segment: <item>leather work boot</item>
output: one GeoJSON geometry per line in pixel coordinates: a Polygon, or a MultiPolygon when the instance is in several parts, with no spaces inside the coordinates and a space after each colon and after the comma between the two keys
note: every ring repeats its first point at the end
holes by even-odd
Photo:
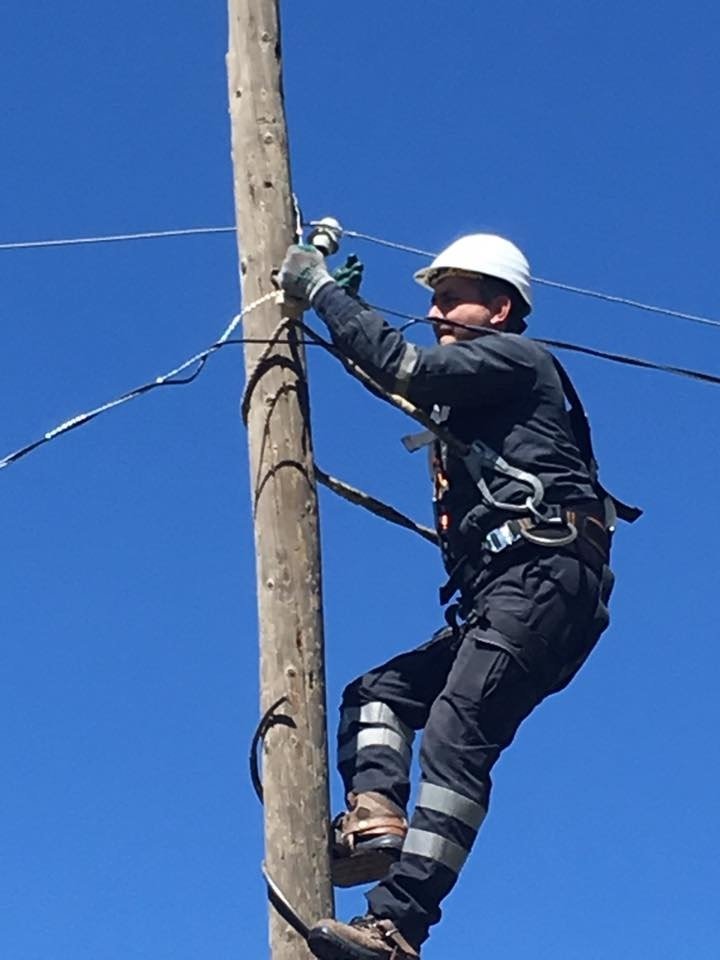
{"type": "Polygon", "coordinates": [[[348,794],[349,812],[340,815],[333,823],[334,837],[332,868],[333,883],[341,888],[373,882],[384,878],[392,865],[398,858],[408,827],[407,820],[402,809],[378,792],[348,794]]]}
{"type": "Polygon", "coordinates": [[[321,920],[309,933],[308,944],[313,954],[320,960],[419,960],[419,952],[413,948],[397,929],[391,920],[378,918],[371,914],[352,919],[348,924],[331,919],[321,920]]]}

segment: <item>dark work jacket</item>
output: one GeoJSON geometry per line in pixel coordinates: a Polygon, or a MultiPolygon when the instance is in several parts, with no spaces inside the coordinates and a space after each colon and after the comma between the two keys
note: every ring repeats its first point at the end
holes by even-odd
{"type": "MultiPolygon", "coordinates": [[[[399,393],[429,414],[434,408],[450,407],[443,427],[465,443],[480,439],[513,466],[534,474],[544,483],[546,505],[599,505],[588,467],[581,456],[568,417],[562,385],[552,356],[536,343],[518,335],[482,329],[476,338],[444,346],[418,347],[411,344],[378,314],[356,301],[335,284],[329,284],[316,295],[313,307],[329,328],[334,344],[388,391],[399,393]]],[[[461,459],[435,442],[436,519],[446,567],[451,570],[461,558],[475,556],[486,533],[517,514],[499,511],[483,503],[477,486],[461,459]]],[[[485,480],[494,499],[521,505],[530,494],[527,486],[487,470],[485,480]]]]}

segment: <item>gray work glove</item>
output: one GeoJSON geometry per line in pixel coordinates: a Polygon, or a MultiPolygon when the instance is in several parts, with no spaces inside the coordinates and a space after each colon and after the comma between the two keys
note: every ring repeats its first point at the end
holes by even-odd
{"type": "Polygon", "coordinates": [[[291,245],[288,249],[278,275],[278,281],[280,286],[289,297],[299,302],[306,308],[312,304],[313,299],[322,287],[334,281],[327,268],[324,257],[315,247],[307,245],[291,245]]]}

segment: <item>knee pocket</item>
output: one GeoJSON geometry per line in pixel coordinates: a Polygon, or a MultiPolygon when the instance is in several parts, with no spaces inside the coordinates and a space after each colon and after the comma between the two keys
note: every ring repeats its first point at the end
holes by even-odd
{"type": "Polygon", "coordinates": [[[523,673],[528,675],[538,672],[548,661],[548,643],[540,636],[534,633],[513,615],[503,611],[486,611],[476,624],[471,625],[466,634],[466,640],[478,646],[501,652],[523,673]]]}

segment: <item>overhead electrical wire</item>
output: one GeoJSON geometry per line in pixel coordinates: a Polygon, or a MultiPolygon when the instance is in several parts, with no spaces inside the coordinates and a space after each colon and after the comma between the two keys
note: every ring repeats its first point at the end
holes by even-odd
{"type": "Polygon", "coordinates": [[[199,227],[169,230],[98,236],[49,240],[12,242],[0,243],[0,251],[62,247],[153,239],[161,239],[171,237],[183,237],[197,235],[219,234],[235,232],[235,227],[199,227]]]}
{"type": "MultiPolygon", "coordinates": [[[[535,276],[531,276],[531,281],[537,284],[577,295],[593,298],[620,305],[677,319],[682,319],[701,324],[720,328],[720,320],[646,303],[636,300],[572,285],[535,276]]],[[[433,252],[399,243],[356,231],[343,229],[343,235],[361,240],[388,248],[428,258],[434,258],[437,254],[433,252]]],[[[308,226],[316,222],[312,221],[308,226]]]]}
{"type": "MultiPolygon", "coordinates": [[[[652,370],[720,386],[720,376],[697,370],[647,360],[629,355],[602,350],[559,340],[536,337],[529,337],[532,341],[551,348],[579,353],[607,361],[639,368],[652,370]]],[[[404,331],[417,324],[433,325],[432,319],[389,309],[378,305],[368,304],[373,309],[391,316],[410,321],[399,328],[404,331]]],[[[454,326],[465,329],[474,329],[469,325],[451,321],[445,318],[443,322],[445,326],[454,326]]]]}
{"type": "MultiPolygon", "coordinates": [[[[194,382],[203,370],[210,356],[225,346],[250,343],[263,344],[281,344],[289,341],[276,338],[230,338],[233,332],[250,311],[275,297],[277,293],[273,292],[250,304],[239,314],[234,317],[221,336],[207,348],[191,357],[172,370],[122,394],[116,398],[62,422],[41,436],[0,459],[0,470],[23,458],[38,448],[62,435],[88,423],[104,413],[139,397],[160,387],[186,385],[194,382]],[[180,378],[180,374],[193,367],[197,367],[190,375],[180,378]]],[[[720,385],[720,376],[701,371],[650,361],[643,358],[619,354],[557,340],[533,338],[539,343],[552,348],[575,352],[607,361],[692,379],[714,385],[720,385]]],[[[372,308],[392,316],[410,321],[399,329],[404,330],[415,324],[432,324],[429,318],[369,304],[372,308]]],[[[302,341],[307,345],[322,346],[337,354],[337,349],[318,339],[302,341]]],[[[454,324],[460,328],[466,325],[454,324]]]]}
{"type": "Polygon", "coordinates": [[[262,304],[277,297],[276,291],[272,291],[244,307],[242,311],[232,319],[219,338],[209,347],[190,358],[174,369],[111,400],[62,422],[39,438],[0,459],[0,470],[29,454],[39,447],[76,428],[84,425],[109,410],[121,405],[160,387],[180,385],[186,385],[193,382],[202,371],[210,355],[231,342],[230,337],[244,317],[262,304]],[[187,377],[178,379],[178,375],[195,365],[195,371],[187,377]]]}
{"type": "MultiPolygon", "coordinates": [[[[100,406],[65,421],[39,438],[3,458],[0,464],[1,469],[28,455],[36,449],[65,433],[89,422],[101,414],[159,387],[190,384],[199,376],[210,356],[221,348],[232,345],[261,344],[274,347],[280,344],[316,346],[323,347],[337,357],[340,353],[330,344],[301,322],[287,320],[282,323],[293,322],[311,338],[283,338],[277,335],[267,338],[247,337],[231,339],[230,335],[246,315],[266,301],[277,297],[277,292],[273,291],[250,304],[232,320],[218,340],[205,350],[188,359],[178,367],[100,406]],[[196,369],[188,376],[181,379],[177,375],[194,365],[196,369]]],[[[342,498],[393,524],[412,531],[431,543],[437,543],[437,534],[431,529],[413,520],[392,506],[322,470],[315,461],[313,465],[317,482],[342,498]]],[[[263,352],[256,365],[258,372],[262,369],[263,352]]],[[[253,381],[249,377],[248,386],[253,381]]],[[[248,400],[250,391],[246,389],[248,400]]]]}
{"type": "MultiPolygon", "coordinates": [[[[182,228],[169,230],[31,241],[0,242],[0,251],[62,247],[191,236],[234,233],[236,228],[231,225],[210,227],[182,228]]],[[[713,327],[720,327],[720,321],[700,315],[658,306],[640,301],[544,278],[533,276],[532,281],[537,284],[565,292],[627,307],[713,327]]],[[[350,229],[343,229],[343,235],[387,248],[432,259],[436,253],[350,229]]],[[[302,226],[312,226],[318,221],[307,221],[302,226]]]]}
{"type": "MultiPolygon", "coordinates": [[[[275,336],[269,340],[230,339],[232,334],[247,313],[276,296],[274,291],[247,306],[232,320],[218,340],[174,369],[99,406],[64,421],[41,437],[0,459],[0,469],[6,467],[59,436],[89,422],[107,411],[163,386],[188,385],[199,376],[211,355],[225,345],[252,342],[273,344],[283,342],[275,336]],[[197,367],[188,377],[178,376],[193,366],[197,367]]],[[[685,377],[712,384],[720,384],[720,376],[704,372],[555,340],[535,338],[540,343],[552,348],[576,352],[608,361],[685,377]]],[[[184,229],[40,241],[34,241],[0,244],[0,250],[64,246],[233,232],[235,227],[202,227],[184,229]]],[[[720,322],[627,299],[533,277],[534,281],[574,293],[592,296],[633,307],[720,327],[720,322]]],[[[345,229],[343,235],[427,258],[435,256],[432,252],[398,243],[357,231],[345,229]]],[[[410,314],[379,306],[373,306],[382,313],[410,321],[399,329],[404,330],[413,324],[433,322],[428,318],[410,314]]],[[[302,225],[313,226],[316,220],[302,225]]],[[[320,344],[329,349],[330,344],[320,344]]]]}

